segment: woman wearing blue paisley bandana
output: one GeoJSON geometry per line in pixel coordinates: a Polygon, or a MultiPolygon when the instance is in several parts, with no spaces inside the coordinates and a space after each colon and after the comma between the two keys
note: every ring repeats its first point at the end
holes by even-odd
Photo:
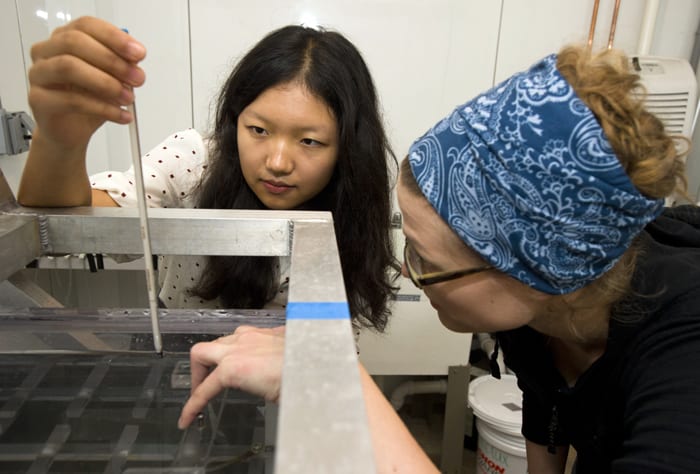
{"type": "Polygon", "coordinates": [[[638,77],[629,71],[627,59],[612,50],[594,56],[586,49],[568,48],[543,60],[455,110],[414,143],[402,167],[398,192],[407,242],[404,271],[418,286],[429,272],[433,283],[421,285],[445,326],[456,331],[487,331],[495,333],[509,368],[514,371],[523,394],[523,434],[526,438],[529,473],[564,472],[569,446],[575,448],[577,473],[628,472],[692,472],[700,461],[700,277],[700,213],[695,205],[663,209],[663,199],[685,184],[680,150],[685,144],[666,135],[660,121],[643,109],[638,77]],[[460,269],[469,274],[436,282],[436,274],[460,269]]]}
{"type": "MultiPolygon", "coordinates": [[[[457,108],[413,144],[403,162],[397,189],[406,239],[403,274],[424,290],[445,326],[455,331],[495,333],[509,369],[514,370],[523,393],[523,433],[527,442],[528,471],[534,473],[563,473],[570,445],[575,448],[577,473],[628,472],[693,472],[700,463],[700,211],[693,205],[664,209],[663,199],[684,187],[682,152],[685,143],[667,135],[661,122],[643,108],[639,78],[629,70],[627,58],[613,50],[594,55],[586,48],[566,48],[457,108]]],[[[365,370],[361,369],[365,399],[379,472],[438,472],[365,370]]],[[[261,363],[257,353],[243,359],[238,349],[235,368],[220,374],[238,375],[236,384],[266,396],[277,394],[275,376],[257,385],[241,378],[241,373],[279,370],[280,350],[261,363]]],[[[233,354],[245,341],[228,341],[220,346],[195,346],[194,366],[220,352],[233,354]]],[[[185,407],[185,420],[190,420],[197,405],[185,407]]]]}

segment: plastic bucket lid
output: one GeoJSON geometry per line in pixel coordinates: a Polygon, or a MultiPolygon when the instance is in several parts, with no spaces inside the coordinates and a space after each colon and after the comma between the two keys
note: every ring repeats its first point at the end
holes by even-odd
{"type": "Polygon", "coordinates": [[[522,421],[522,393],[517,385],[516,376],[508,374],[503,374],[500,380],[488,375],[480,376],[469,383],[468,401],[476,417],[493,426],[500,431],[520,436],[522,421]]]}

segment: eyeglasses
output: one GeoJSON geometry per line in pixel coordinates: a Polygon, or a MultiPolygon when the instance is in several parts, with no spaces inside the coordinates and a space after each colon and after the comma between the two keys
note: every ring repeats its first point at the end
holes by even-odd
{"type": "Polygon", "coordinates": [[[413,250],[406,240],[404,248],[404,260],[411,280],[415,286],[421,289],[425,286],[447,281],[478,273],[485,271],[495,269],[490,265],[475,268],[450,271],[433,272],[421,274],[421,259],[413,250]]]}

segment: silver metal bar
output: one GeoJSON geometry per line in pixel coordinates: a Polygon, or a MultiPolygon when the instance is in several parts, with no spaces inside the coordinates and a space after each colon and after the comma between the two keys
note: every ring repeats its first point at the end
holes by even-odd
{"type": "MultiPolygon", "coordinates": [[[[153,208],[149,213],[153,253],[163,255],[245,255],[278,256],[289,255],[291,239],[290,228],[290,219],[314,222],[319,219],[318,213],[298,213],[278,211],[211,210],[191,209],[169,209],[153,208]]],[[[21,208],[23,213],[40,214],[46,221],[48,243],[47,253],[60,254],[98,253],[111,254],[143,254],[143,247],[139,235],[139,221],[137,209],[131,208],[82,208],[60,209],[30,209],[21,208]]],[[[20,219],[30,219],[23,215],[20,219]]]]}
{"type": "Polygon", "coordinates": [[[27,471],[27,474],[43,474],[47,472],[53,461],[55,456],[68,438],[71,431],[70,425],[56,425],[49,438],[40,453],[27,471]]]}
{"type": "Polygon", "coordinates": [[[136,403],[132,411],[132,416],[137,419],[141,419],[146,418],[149,407],[153,400],[158,386],[163,373],[163,366],[160,364],[152,367],[146,380],[143,385],[141,397],[139,399],[136,403]]]}
{"type": "Polygon", "coordinates": [[[31,395],[33,390],[36,388],[50,369],[52,365],[48,360],[36,366],[35,366],[31,373],[24,379],[20,387],[16,389],[14,395],[4,404],[0,410],[0,434],[3,434],[6,430],[13,422],[22,406],[31,395]]]}
{"type": "Polygon", "coordinates": [[[63,305],[51,295],[44,290],[37,284],[25,275],[24,272],[17,272],[8,278],[8,282],[12,284],[37,306],[46,308],[49,307],[63,307],[63,305]]]}
{"type": "Polygon", "coordinates": [[[93,333],[88,331],[71,331],[67,334],[84,347],[86,351],[93,352],[110,351],[111,346],[104,341],[99,337],[93,333]]]}
{"type": "MultiPolygon", "coordinates": [[[[99,334],[116,334],[120,333],[131,334],[141,333],[149,329],[149,321],[147,313],[142,309],[127,309],[123,308],[88,310],[72,308],[0,308],[0,333],[66,333],[67,328],[99,334]]],[[[267,310],[204,310],[182,309],[164,309],[163,333],[188,334],[186,335],[231,333],[239,326],[244,324],[260,327],[272,327],[284,325],[284,310],[271,309],[267,310]]]]}
{"type": "Polygon", "coordinates": [[[290,290],[287,311],[286,338],[275,466],[287,473],[329,472],[338,473],[371,473],[376,472],[360,381],[358,362],[332,222],[322,224],[295,223],[291,262],[290,290]],[[299,443],[300,426],[304,426],[304,443],[299,443]]]}
{"type": "MultiPolygon", "coordinates": [[[[140,353],[149,349],[150,320],[146,311],[142,309],[131,310],[127,309],[82,310],[71,308],[34,308],[14,309],[0,308],[0,354],[115,353],[140,353]]],[[[162,313],[161,330],[164,335],[164,350],[171,354],[187,353],[192,345],[199,340],[210,339],[233,332],[240,325],[253,325],[259,327],[270,327],[283,325],[285,321],[283,310],[237,310],[233,311],[219,310],[173,310],[163,309],[162,313]]]]}
{"type": "Polygon", "coordinates": [[[136,107],[134,102],[126,108],[132,115],[132,120],[129,124],[129,129],[132,159],[136,183],[137,207],[139,213],[140,233],[143,249],[148,297],[154,347],[157,353],[162,354],[162,341],[158,313],[158,290],[153,259],[148,219],[148,210],[143,179],[143,173],[136,107]]]}
{"type": "Polygon", "coordinates": [[[122,472],[129,453],[138,436],[139,431],[139,427],[135,425],[126,425],[114,449],[112,456],[108,465],[104,470],[104,474],[110,474],[122,472]]]}
{"type": "Polygon", "coordinates": [[[66,417],[71,418],[77,418],[81,416],[85,408],[91,400],[95,391],[102,381],[109,369],[109,359],[105,359],[94,366],[91,372],[81,387],[77,395],[66,409],[66,417]]]}
{"type": "Polygon", "coordinates": [[[464,394],[468,392],[468,388],[470,376],[470,365],[450,366],[448,370],[448,385],[445,402],[444,418],[440,468],[442,473],[458,473],[462,471],[463,465],[465,422],[467,411],[467,405],[464,394]]]}

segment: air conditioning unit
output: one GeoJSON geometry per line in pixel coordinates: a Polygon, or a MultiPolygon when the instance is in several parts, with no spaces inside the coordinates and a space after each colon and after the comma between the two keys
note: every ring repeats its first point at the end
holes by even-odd
{"type": "Polygon", "coordinates": [[[632,58],[632,66],[640,76],[647,93],[645,101],[646,108],[660,119],[669,133],[677,135],[682,135],[690,139],[692,134],[692,126],[697,103],[697,82],[693,71],[688,61],[678,58],[642,56],[632,58]]]}

